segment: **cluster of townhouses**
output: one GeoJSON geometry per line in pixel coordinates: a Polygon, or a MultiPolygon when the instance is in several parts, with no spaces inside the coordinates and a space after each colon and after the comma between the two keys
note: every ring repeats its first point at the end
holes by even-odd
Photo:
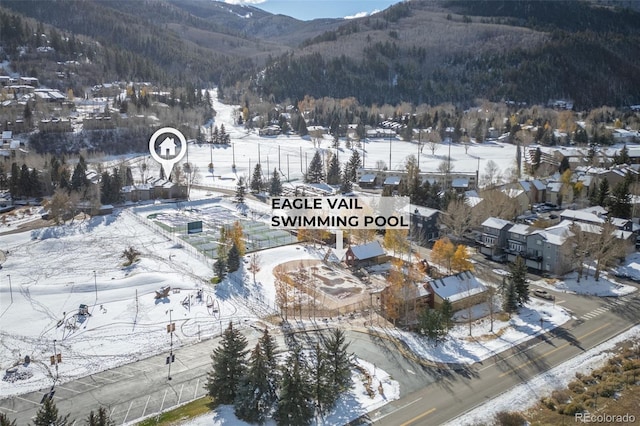
{"type": "Polygon", "coordinates": [[[502,219],[491,217],[485,220],[481,225],[481,233],[479,237],[479,252],[497,261],[513,261],[519,256],[523,258],[530,269],[545,273],[562,275],[573,269],[571,251],[573,243],[571,239],[573,235],[572,226],[577,225],[581,231],[597,234],[602,232],[602,226],[608,220],[617,228],[613,235],[624,242],[628,251],[633,250],[635,241],[639,230],[638,225],[627,219],[611,218],[604,216],[605,210],[599,206],[576,210],[565,210],[559,213],[559,223],[543,229],[502,219]]]}

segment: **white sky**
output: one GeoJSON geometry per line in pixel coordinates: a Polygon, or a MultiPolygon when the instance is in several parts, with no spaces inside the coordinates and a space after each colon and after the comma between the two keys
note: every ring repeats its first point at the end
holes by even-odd
{"type": "Polygon", "coordinates": [[[383,10],[394,4],[398,3],[398,0],[224,0],[225,3],[236,4],[245,4],[254,6],[274,14],[281,14],[301,20],[310,20],[320,18],[350,18],[364,16],[383,10]]]}

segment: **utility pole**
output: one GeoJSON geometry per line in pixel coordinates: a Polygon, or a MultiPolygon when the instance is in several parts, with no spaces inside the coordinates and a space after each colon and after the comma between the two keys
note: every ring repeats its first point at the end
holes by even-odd
{"type": "Polygon", "coordinates": [[[170,317],[170,321],[167,327],[167,332],[170,333],[170,353],[165,362],[168,364],[168,374],[167,379],[172,381],[171,372],[171,365],[174,361],[175,358],[173,354],[173,333],[175,330],[175,323],[172,322],[172,309],[169,309],[168,312],[170,317]]]}
{"type": "Polygon", "coordinates": [[[97,281],[96,272],[94,269],[93,273],[94,275],[94,279],[95,297],[95,301],[97,302],[98,295],[97,286],[97,281]]]}
{"type": "Polygon", "coordinates": [[[7,274],[8,279],[9,283],[10,293],[11,305],[13,302],[12,290],[11,279],[10,274],[7,274]]]}
{"type": "Polygon", "coordinates": [[[231,143],[232,147],[232,169],[235,169],[235,164],[236,166],[235,159],[235,147],[234,143],[231,143]]]}
{"type": "Polygon", "coordinates": [[[56,341],[58,341],[54,339],[53,342],[54,350],[54,354],[51,358],[51,365],[55,365],[56,375],[55,381],[59,380],[58,363],[62,362],[61,353],[57,353],[56,346],[56,341]]]}
{"type": "Polygon", "coordinates": [[[391,171],[392,169],[391,163],[392,159],[392,146],[391,131],[389,134],[389,163],[388,170],[391,171]]]}

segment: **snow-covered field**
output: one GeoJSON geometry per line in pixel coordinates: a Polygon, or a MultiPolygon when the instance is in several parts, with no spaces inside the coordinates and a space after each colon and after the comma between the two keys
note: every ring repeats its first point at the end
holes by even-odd
{"type": "Polygon", "coordinates": [[[555,291],[561,291],[567,293],[579,294],[606,297],[617,297],[624,296],[637,291],[636,287],[631,286],[619,283],[612,277],[604,273],[597,282],[593,275],[593,271],[589,271],[589,277],[585,273],[579,283],[577,280],[577,272],[570,273],[561,278],[554,278],[538,280],[533,283],[538,286],[548,288],[555,291]]]}
{"type": "Polygon", "coordinates": [[[569,320],[572,316],[564,309],[547,301],[531,300],[530,303],[507,321],[494,320],[492,332],[490,318],[485,318],[473,322],[471,328],[471,337],[469,333],[469,326],[465,324],[459,324],[454,327],[444,341],[435,345],[430,341],[422,338],[415,334],[395,330],[387,332],[404,342],[411,350],[422,358],[436,362],[459,364],[470,364],[482,361],[513,346],[561,325],[569,320]]]}
{"type": "MultiPolygon", "coordinates": [[[[290,181],[296,184],[302,183],[302,177],[318,147],[326,160],[327,151],[336,152],[332,146],[332,137],[326,134],[315,147],[311,136],[301,137],[297,135],[259,136],[256,130],[248,131],[243,127],[235,124],[234,117],[237,117],[238,106],[226,105],[217,101],[217,93],[214,89],[211,93],[216,114],[213,125],[219,128],[224,125],[225,131],[231,136],[232,146],[189,143],[187,155],[180,162],[189,162],[197,166],[198,175],[196,184],[223,188],[234,189],[239,177],[251,177],[256,164],[260,162],[263,173],[271,175],[276,167],[281,173],[282,182],[290,181]],[[214,163],[213,173],[209,170],[209,163],[214,163]],[[237,165],[235,171],[231,168],[233,164],[237,165]]],[[[474,172],[478,170],[483,174],[487,163],[491,160],[497,164],[502,175],[507,175],[507,170],[515,167],[516,146],[497,142],[488,142],[483,144],[471,144],[466,153],[463,144],[439,144],[433,155],[430,149],[424,147],[420,156],[420,170],[427,172],[437,171],[439,165],[450,155],[453,172],[474,172]]],[[[381,138],[366,140],[356,149],[364,160],[364,167],[374,168],[377,161],[382,161],[393,170],[404,170],[406,158],[410,155],[418,156],[418,144],[397,139],[392,140],[381,138]]],[[[353,151],[345,148],[344,141],[341,141],[338,156],[340,163],[346,163],[353,151]]],[[[151,159],[147,162],[151,173],[159,174],[159,166],[151,159]]],[[[202,129],[206,136],[209,130],[208,126],[202,129]]]]}

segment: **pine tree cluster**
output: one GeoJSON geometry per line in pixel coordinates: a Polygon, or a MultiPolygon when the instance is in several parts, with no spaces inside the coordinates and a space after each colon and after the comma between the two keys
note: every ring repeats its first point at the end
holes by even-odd
{"type": "Polygon", "coordinates": [[[206,386],[209,394],[217,404],[233,404],[237,418],[252,423],[262,423],[269,417],[273,417],[279,424],[295,426],[310,424],[315,414],[323,414],[332,409],[341,395],[351,387],[351,359],[343,330],[336,329],[312,350],[306,355],[297,345],[289,354],[283,364],[279,364],[276,354],[276,342],[266,329],[248,357],[247,339],[230,323],[223,335],[222,340],[212,355],[212,369],[209,373],[206,386]]]}

